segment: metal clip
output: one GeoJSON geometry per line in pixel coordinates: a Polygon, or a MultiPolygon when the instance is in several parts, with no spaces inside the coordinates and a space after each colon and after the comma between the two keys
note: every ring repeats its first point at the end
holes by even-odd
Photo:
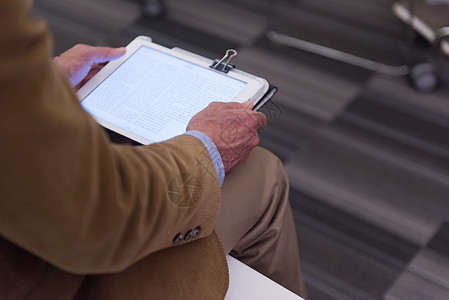
{"type": "Polygon", "coordinates": [[[236,66],[230,64],[230,62],[236,55],[237,57],[237,51],[233,49],[228,49],[225,54],[220,60],[216,59],[212,65],[209,67],[222,72],[227,73],[236,66]]]}

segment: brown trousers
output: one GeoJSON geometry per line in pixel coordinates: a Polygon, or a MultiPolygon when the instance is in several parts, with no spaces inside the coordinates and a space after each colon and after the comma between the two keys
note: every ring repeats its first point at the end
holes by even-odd
{"type": "Polygon", "coordinates": [[[262,148],[257,148],[252,151],[248,160],[227,175],[222,188],[222,199],[220,215],[215,228],[226,252],[295,293],[304,297],[305,293],[300,271],[297,240],[294,222],[288,198],[289,186],[285,170],[280,160],[268,151],[262,148]]]}

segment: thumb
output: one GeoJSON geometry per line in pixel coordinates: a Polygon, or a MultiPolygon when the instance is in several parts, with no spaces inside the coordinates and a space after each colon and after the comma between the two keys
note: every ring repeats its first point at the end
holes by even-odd
{"type": "Polygon", "coordinates": [[[91,63],[102,63],[117,59],[124,55],[126,52],[126,48],[124,47],[117,48],[103,47],[93,47],[91,51],[89,52],[90,60],[91,63]]]}

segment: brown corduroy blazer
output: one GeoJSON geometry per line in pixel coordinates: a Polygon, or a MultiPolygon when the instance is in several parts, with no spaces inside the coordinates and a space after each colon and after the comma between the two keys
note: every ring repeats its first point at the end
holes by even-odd
{"type": "Polygon", "coordinates": [[[220,190],[215,172],[209,171],[212,162],[204,145],[194,137],[183,135],[161,143],[139,147],[111,144],[101,127],[83,110],[71,87],[51,60],[52,42],[45,23],[28,17],[30,0],[0,0],[0,299],[217,299],[225,297],[228,282],[226,262],[222,247],[213,229],[219,212],[220,190]],[[186,176],[193,178],[196,185],[195,195],[187,201],[182,201],[183,196],[191,196],[191,190],[175,181],[186,176]],[[175,236],[187,236],[191,229],[198,235],[174,245],[175,236]]]}

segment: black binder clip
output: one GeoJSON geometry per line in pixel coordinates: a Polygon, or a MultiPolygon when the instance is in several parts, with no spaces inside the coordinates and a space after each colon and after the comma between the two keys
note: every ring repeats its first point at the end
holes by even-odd
{"type": "Polygon", "coordinates": [[[209,67],[211,68],[221,72],[227,73],[234,68],[235,68],[235,65],[229,63],[237,54],[237,51],[233,49],[228,49],[223,57],[219,60],[220,59],[215,59],[214,63],[209,67]]]}

